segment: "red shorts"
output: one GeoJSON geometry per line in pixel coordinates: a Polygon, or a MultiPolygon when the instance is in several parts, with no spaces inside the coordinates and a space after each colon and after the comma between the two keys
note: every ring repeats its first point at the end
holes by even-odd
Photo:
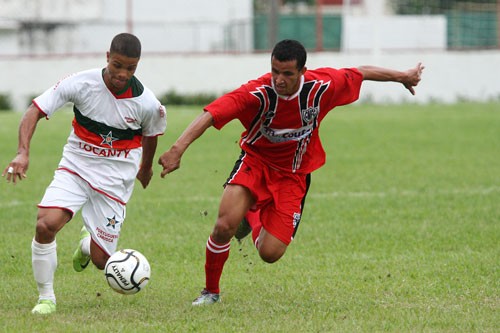
{"type": "Polygon", "coordinates": [[[244,186],[249,189],[256,200],[256,203],[252,210],[261,210],[260,217],[264,229],[287,245],[292,241],[300,222],[306,196],[310,183],[310,174],[298,174],[275,169],[244,152],[243,151],[226,183],[227,184],[236,184],[244,186]]]}

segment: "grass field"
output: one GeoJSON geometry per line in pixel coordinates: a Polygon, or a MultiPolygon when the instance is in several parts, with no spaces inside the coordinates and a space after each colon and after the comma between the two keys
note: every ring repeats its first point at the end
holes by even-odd
{"type": "MultiPolygon", "coordinates": [[[[31,244],[36,216],[36,206],[51,179],[70,128],[71,114],[63,111],[48,121],[41,121],[33,140],[28,178],[16,186],[0,181],[0,272],[1,280],[0,331],[9,332],[500,332],[500,103],[455,105],[351,106],[337,109],[323,122],[321,132],[328,158],[326,166],[314,173],[302,222],[295,240],[282,260],[272,265],[263,263],[248,240],[239,246],[235,241],[221,281],[223,303],[209,307],[193,308],[190,303],[203,287],[205,243],[214,223],[223,183],[239,153],[237,142],[241,127],[236,122],[219,132],[212,129],[185,154],[181,168],[163,180],[159,178],[160,168],[156,165],[154,180],[146,191],[138,185],[130,203],[119,247],[138,249],[148,257],[152,267],[152,279],[145,290],[135,296],[121,296],[108,288],[101,272],[92,267],[81,273],[72,271],[71,258],[81,225],[79,214],[60,232],[57,239],[59,264],[55,282],[58,305],[58,313],[47,317],[32,316],[30,312],[38,297],[31,269],[31,244]]],[[[15,154],[19,113],[0,112],[0,166],[2,170],[15,154]]],[[[202,108],[169,108],[169,132],[161,138],[159,153],[163,152],[202,108]]]]}

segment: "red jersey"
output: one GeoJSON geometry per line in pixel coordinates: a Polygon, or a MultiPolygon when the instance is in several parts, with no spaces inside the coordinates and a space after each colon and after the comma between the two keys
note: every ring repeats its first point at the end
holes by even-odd
{"type": "Polygon", "coordinates": [[[219,98],[205,107],[205,111],[210,112],[214,120],[214,127],[220,129],[231,120],[238,119],[245,128],[240,140],[240,147],[250,155],[260,159],[265,163],[277,169],[289,172],[310,173],[325,164],[325,153],[319,137],[319,125],[329,111],[335,107],[351,103],[358,99],[363,76],[356,68],[344,69],[321,68],[313,70],[307,70],[301,79],[299,90],[293,96],[280,96],[274,91],[271,73],[266,74],[255,80],[250,81],[239,88],[219,98]]]}

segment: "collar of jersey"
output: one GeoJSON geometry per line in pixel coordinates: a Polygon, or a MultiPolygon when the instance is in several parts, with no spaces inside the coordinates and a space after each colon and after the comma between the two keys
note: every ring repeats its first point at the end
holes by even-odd
{"type": "Polygon", "coordinates": [[[304,76],[302,75],[300,79],[300,84],[298,89],[294,94],[290,95],[281,95],[277,93],[275,87],[274,86],[274,82],[272,79],[272,85],[273,89],[277,94],[279,98],[281,98],[285,100],[290,100],[294,98],[299,94],[302,89],[304,82],[304,76]]]}
{"type": "MultiPolygon", "coordinates": [[[[131,79],[129,80],[128,80],[124,88],[116,93],[110,90],[110,92],[114,95],[118,97],[119,96],[126,92],[129,88],[131,83],[131,79]]],[[[104,83],[104,76],[105,68],[103,68],[102,71],[102,76],[104,83]]],[[[109,91],[109,88],[108,89],[109,91]]]]}

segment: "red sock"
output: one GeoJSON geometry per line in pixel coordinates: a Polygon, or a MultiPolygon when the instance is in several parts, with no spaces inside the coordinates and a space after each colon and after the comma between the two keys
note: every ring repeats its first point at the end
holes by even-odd
{"type": "Polygon", "coordinates": [[[205,266],[206,284],[206,288],[209,292],[214,293],[220,293],[219,283],[222,273],[224,265],[229,256],[230,242],[223,244],[217,244],[210,236],[207,242],[206,247],[206,261],[205,266]]]}
{"type": "Polygon", "coordinates": [[[260,234],[260,232],[262,228],[262,224],[260,218],[260,210],[255,211],[249,210],[245,216],[248,222],[252,229],[252,238],[254,243],[257,248],[258,244],[258,238],[260,234]]]}

